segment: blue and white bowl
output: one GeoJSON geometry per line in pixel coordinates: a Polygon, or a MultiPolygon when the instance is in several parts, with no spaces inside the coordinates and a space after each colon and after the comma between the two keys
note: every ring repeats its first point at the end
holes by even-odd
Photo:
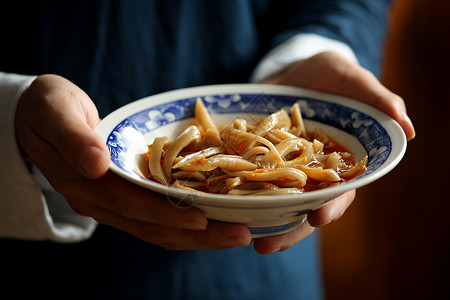
{"type": "Polygon", "coordinates": [[[334,95],[298,88],[282,86],[253,84],[232,84],[199,87],[177,90],[148,97],[131,103],[115,111],[102,120],[96,130],[104,140],[108,147],[111,155],[111,170],[126,179],[153,191],[167,196],[168,200],[175,204],[192,205],[200,209],[211,219],[246,224],[251,230],[253,237],[259,237],[275,235],[290,231],[304,222],[308,212],[316,209],[345,192],[368,184],[385,175],[399,163],[406,150],[406,138],[400,126],[392,119],[383,113],[360,102],[334,95]],[[194,115],[194,108],[197,97],[201,98],[215,122],[220,125],[239,117],[247,119],[260,118],[284,107],[289,108],[296,102],[300,105],[307,130],[320,129],[354,153],[357,161],[368,155],[367,170],[364,174],[342,185],[297,195],[281,196],[242,196],[194,193],[162,185],[146,178],[141,170],[143,161],[142,157],[155,137],[166,136],[173,138],[191,123],[194,115]]]}

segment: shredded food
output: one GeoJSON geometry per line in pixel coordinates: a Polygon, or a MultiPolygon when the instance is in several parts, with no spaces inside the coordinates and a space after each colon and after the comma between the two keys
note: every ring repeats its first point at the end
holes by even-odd
{"type": "Polygon", "coordinates": [[[256,123],[238,118],[220,129],[214,122],[200,98],[196,102],[194,123],[179,134],[172,142],[166,137],[156,137],[146,153],[148,178],[162,184],[194,192],[236,195],[276,195],[297,194],[341,184],[356,177],[366,171],[367,156],[355,164],[354,155],[321,131],[306,132],[299,105],[294,103],[289,114],[286,110],[279,110],[256,123]]]}

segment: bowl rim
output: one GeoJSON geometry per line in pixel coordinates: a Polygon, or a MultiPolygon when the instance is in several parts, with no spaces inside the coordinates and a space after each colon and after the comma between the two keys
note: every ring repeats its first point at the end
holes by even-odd
{"type": "Polygon", "coordinates": [[[118,123],[116,119],[122,121],[131,115],[154,106],[177,100],[199,96],[228,94],[233,93],[243,94],[248,93],[262,93],[306,97],[334,103],[355,109],[372,117],[387,131],[392,143],[392,149],[386,161],[374,172],[357,180],[352,180],[340,185],[293,195],[280,195],[275,197],[246,195],[242,196],[201,193],[194,193],[167,186],[145,179],[139,180],[123,171],[111,161],[110,170],[129,181],[158,193],[183,198],[195,199],[195,204],[235,206],[253,206],[257,202],[258,206],[287,206],[296,204],[313,202],[319,199],[332,199],[350,190],[361,187],[373,182],[390,172],[401,160],[406,152],[407,142],[406,137],[400,125],[385,113],[365,103],[346,97],[314,90],[290,86],[266,84],[251,84],[225,84],[190,87],[165,92],[149,96],[129,103],[112,112],[100,121],[95,130],[102,138],[106,142],[109,135],[118,123]]]}

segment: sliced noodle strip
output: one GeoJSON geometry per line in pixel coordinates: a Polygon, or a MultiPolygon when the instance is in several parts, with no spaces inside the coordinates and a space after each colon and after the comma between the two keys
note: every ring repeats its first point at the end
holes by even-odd
{"type": "Polygon", "coordinates": [[[305,165],[311,162],[314,158],[314,150],[311,142],[303,138],[299,138],[300,141],[303,147],[304,147],[302,153],[298,156],[293,159],[285,162],[287,167],[292,167],[296,165],[302,164],[305,165]]]}
{"type": "Polygon", "coordinates": [[[239,190],[241,189],[232,190],[227,194],[231,195],[252,195],[257,196],[282,195],[286,195],[299,194],[303,193],[303,191],[297,188],[280,188],[276,189],[272,189],[254,190],[239,190]]]}
{"type": "Polygon", "coordinates": [[[297,182],[296,186],[300,188],[306,185],[307,175],[302,171],[298,169],[289,167],[284,168],[268,169],[261,169],[254,171],[249,171],[233,172],[225,171],[225,173],[231,176],[236,176],[243,177],[250,181],[264,181],[264,182],[280,180],[287,180],[297,182]]]}
{"type": "MultiPolygon", "coordinates": [[[[275,146],[277,150],[283,161],[288,154],[295,151],[303,150],[303,145],[299,137],[296,138],[292,138],[284,140],[279,143],[275,146]]],[[[261,165],[265,166],[269,166],[273,168],[278,167],[278,165],[279,161],[276,160],[273,152],[268,152],[260,161],[261,165]]]]}
{"type": "Polygon", "coordinates": [[[195,118],[198,122],[206,134],[206,135],[212,143],[216,145],[220,145],[220,136],[219,131],[216,125],[212,120],[206,108],[200,98],[197,98],[195,108],[195,118]]]}
{"type": "Polygon", "coordinates": [[[164,174],[167,178],[171,178],[171,171],[173,163],[179,152],[185,147],[194,141],[198,141],[201,137],[200,132],[197,126],[194,125],[190,126],[179,135],[168,148],[165,156],[163,162],[163,168],[164,174]]]}
{"type": "Polygon", "coordinates": [[[210,147],[191,154],[187,155],[175,163],[172,168],[174,169],[181,168],[186,165],[195,163],[205,158],[212,156],[216,154],[223,153],[224,149],[221,147],[210,147]]]}
{"type": "Polygon", "coordinates": [[[325,166],[326,169],[332,169],[337,170],[339,166],[340,161],[342,157],[338,153],[334,152],[330,154],[329,155],[326,161],[325,166]]]}
{"type": "Polygon", "coordinates": [[[254,147],[249,150],[242,155],[242,158],[248,160],[258,155],[263,154],[267,154],[269,151],[269,149],[265,147],[261,146],[257,146],[255,147],[254,147]]]}
{"type": "Polygon", "coordinates": [[[196,171],[211,171],[217,168],[220,168],[229,170],[234,171],[255,170],[257,167],[257,165],[241,158],[240,156],[230,155],[225,155],[219,154],[206,159],[204,158],[194,163],[190,164],[186,164],[179,168],[183,170],[196,171]]]}
{"type": "Polygon", "coordinates": [[[330,182],[331,181],[338,181],[341,179],[338,173],[333,169],[324,169],[321,167],[310,167],[303,165],[302,165],[295,166],[303,171],[307,176],[315,180],[322,181],[330,182]]]}
{"type": "Polygon", "coordinates": [[[260,136],[263,136],[270,131],[277,128],[282,128],[289,129],[291,126],[291,120],[288,114],[285,110],[279,110],[279,111],[270,115],[261,121],[251,132],[252,134],[260,136]]]}
{"type": "Polygon", "coordinates": [[[154,179],[163,184],[168,185],[169,181],[169,178],[165,176],[161,165],[161,161],[163,150],[164,145],[167,140],[167,137],[156,137],[154,141],[150,150],[149,158],[149,162],[148,164],[151,175],[154,179]]]}
{"type": "Polygon", "coordinates": [[[358,162],[355,166],[348,170],[340,174],[341,177],[345,179],[351,179],[361,174],[367,170],[366,165],[366,163],[368,158],[366,155],[363,159],[358,162]]]}
{"type": "Polygon", "coordinates": [[[290,130],[291,133],[296,136],[300,136],[305,135],[306,131],[301,113],[301,111],[300,107],[298,103],[296,103],[292,106],[291,111],[291,118],[292,124],[290,130]]]}
{"type": "Polygon", "coordinates": [[[172,177],[178,179],[195,179],[200,181],[204,181],[207,179],[205,175],[201,172],[195,171],[178,171],[172,173],[172,177]]]}
{"type": "Polygon", "coordinates": [[[182,181],[177,180],[172,184],[172,188],[173,187],[185,190],[191,192],[198,193],[202,193],[202,191],[195,189],[191,187],[184,185],[182,181]]]}
{"type": "Polygon", "coordinates": [[[275,147],[271,142],[266,139],[252,133],[250,133],[236,129],[232,128],[228,128],[222,133],[222,137],[225,143],[230,147],[234,149],[239,154],[244,147],[250,142],[257,142],[267,146],[274,154],[275,159],[279,161],[279,162],[283,162],[282,158],[275,147]]]}

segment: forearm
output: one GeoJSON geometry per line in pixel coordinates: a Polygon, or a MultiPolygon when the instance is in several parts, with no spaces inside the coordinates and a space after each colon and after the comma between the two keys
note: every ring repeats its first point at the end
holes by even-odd
{"type": "Polygon", "coordinates": [[[350,60],[357,62],[357,59],[353,51],[349,46],[342,42],[318,35],[314,34],[298,34],[283,43],[275,48],[266,55],[264,57],[256,67],[250,79],[253,82],[259,82],[280,72],[296,61],[308,58],[323,51],[334,51],[339,53],[350,60]]]}

